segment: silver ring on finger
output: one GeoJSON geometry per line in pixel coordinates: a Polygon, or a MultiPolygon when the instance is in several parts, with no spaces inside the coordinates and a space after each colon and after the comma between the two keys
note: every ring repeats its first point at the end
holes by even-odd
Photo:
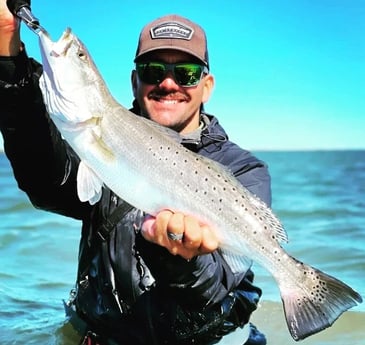
{"type": "Polygon", "coordinates": [[[171,232],[167,232],[167,236],[170,237],[168,238],[174,241],[178,241],[183,239],[184,234],[183,233],[179,234],[176,234],[171,232]]]}

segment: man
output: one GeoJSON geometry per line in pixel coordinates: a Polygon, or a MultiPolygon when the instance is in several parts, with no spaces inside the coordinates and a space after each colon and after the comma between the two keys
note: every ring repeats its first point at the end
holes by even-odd
{"type": "MultiPolygon", "coordinates": [[[[38,85],[42,67],[27,56],[20,39],[18,23],[7,10],[5,0],[0,0],[0,127],[4,140],[5,151],[12,165],[19,187],[27,193],[35,207],[82,220],[82,226],[77,283],[65,308],[72,322],[83,335],[83,344],[213,344],[238,328],[242,336],[239,344],[256,345],[266,344],[265,337],[252,325],[248,324],[251,313],[256,309],[262,291],[253,284],[253,273],[249,271],[234,275],[218,251],[218,242],[210,228],[189,215],[163,210],[154,218],[144,214],[119,198],[108,189],[104,187],[102,199],[94,206],[79,201],[76,190],[76,176],[79,160],[70,147],[62,139],[46,112],[38,85]]],[[[138,116],[145,116],[180,133],[184,145],[194,151],[226,165],[244,185],[269,205],[271,201],[270,180],[266,166],[246,151],[229,141],[227,136],[215,117],[204,113],[203,104],[208,101],[214,84],[213,76],[209,72],[209,64],[205,33],[197,24],[178,16],[166,16],[150,23],[142,30],[135,58],[136,68],[132,73],[132,86],[135,99],[131,110],[138,116]]]]}

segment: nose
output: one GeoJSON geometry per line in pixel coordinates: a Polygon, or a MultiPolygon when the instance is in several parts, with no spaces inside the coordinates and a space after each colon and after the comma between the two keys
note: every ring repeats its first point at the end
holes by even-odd
{"type": "Polygon", "coordinates": [[[171,90],[172,89],[179,89],[180,87],[178,83],[175,80],[171,71],[168,71],[163,80],[159,83],[159,87],[162,88],[171,90]]]}

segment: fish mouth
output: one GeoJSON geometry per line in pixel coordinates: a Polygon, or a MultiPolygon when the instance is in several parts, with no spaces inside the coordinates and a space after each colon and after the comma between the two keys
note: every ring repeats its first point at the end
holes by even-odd
{"type": "Polygon", "coordinates": [[[66,56],[68,50],[73,40],[73,36],[70,28],[66,28],[59,40],[55,42],[53,41],[48,33],[42,30],[39,34],[39,39],[42,56],[44,58],[48,61],[53,57],[66,56]]]}

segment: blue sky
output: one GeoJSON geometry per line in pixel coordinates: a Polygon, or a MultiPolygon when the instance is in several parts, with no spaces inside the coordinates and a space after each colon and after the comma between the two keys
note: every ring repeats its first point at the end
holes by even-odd
{"type": "MultiPolygon", "coordinates": [[[[242,0],[226,1],[216,0],[204,1],[198,0],[174,1],[139,1],[137,7],[135,2],[130,0],[120,1],[109,0],[105,2],[77,1],[65,0],[61,2],[32,0],[32,10],[55,41],[69,25],[87,46],[114,96],[125,106],[130,106],[132,99],[130,84],[130,75],[139,32],[146,23],[165,14],[177,13],[195,21],[205,28],[208,37],[211,71],[216,79],[216,85],[211,99],[206,106],[207,111],[216,115],[232,139],[245,148],[252,150],[301,149],[336,149],[365,148],[365,0],[242,0]]],[[[39,58],[39,50],[36,36],[24,27],[22,33],[29,55],[39,58]]]]}

